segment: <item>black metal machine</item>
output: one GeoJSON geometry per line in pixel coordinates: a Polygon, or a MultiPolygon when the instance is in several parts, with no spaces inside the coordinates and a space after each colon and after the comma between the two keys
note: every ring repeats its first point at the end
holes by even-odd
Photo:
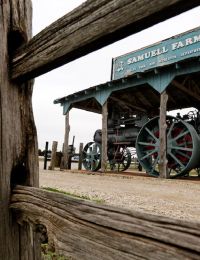
{"type": "MultiPolygon", "coordinates": [[[[141,129],[141,125],[142,119],[140,116],[136,116],[118,113],[114,110],[109,119],[108,117],[108,159],[111,170],[123,171],[129,168],[131,161],[131,150],[127,147],[135,147],[135,143],[140,129],[141,129]]],[[[84,167],[88,170],[97,171],[101,166],[101,153],[102,131],[97,129],[93,137],[94,142],[90,142],[84,147],[83,154],[83,163],[84,167]]]]}
{"type": "MultiPolygon", "coordinates": [[[[108,119],[108,153],[107,153],[110,170],[123,171],[128,169],[131,163],[131,154],[130,147],[135,147],[140,165],[146,170],[149,175],[155,176],[159,175],[158,169],[159,157],[159,117],[155,117],[150,119],[144,114],[138,115],[134,115],[126,113],[117,113],[113,111],[108,119]]],[[[168,170],[171,177],[174,177],[187,174],[192,169],[200,167],[200,116],[199,112],[195,110],[181,116],[178,112],[177,117],[167,116],[167,150],[168,170]]],[[[97,130],[94,135],[94,141],[89,143],[84,147],[83,154],[83,165],[87,170],[96,171],[100,169],[101,165],[101,140],[102,142],[101,130],[97,130]]]]}

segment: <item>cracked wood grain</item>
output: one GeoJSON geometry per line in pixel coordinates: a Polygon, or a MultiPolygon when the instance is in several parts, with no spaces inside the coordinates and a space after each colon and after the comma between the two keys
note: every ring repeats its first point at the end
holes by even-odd
{"type": "Polygon", "coordinates": [[[71,61],[123,38],[127,36],[147,28],[166,19],[199,5],[199,0],[192,0],[188,1],[182,0],[170,0],[166,1],[154,0],[151,1],[147,0],[88,0],[74,10],[62,17],[52,24],[47,27],[34,37],[26,44],[16,52],[12,60],[11,69],[11,75],[12,79],[18,79],[25,80],[33,78],[65,64],[71,61]]]}
{"type": "Polygon", "coordinates": [[[19,213],[19,222],[27,221],[34,224],[42,224],[46,226],[48,234],[49,241],[55,246],[56,252],[78,259],[144,259],[199,259],[200,249],[200,223],[188,222],[122,209],[73,198],[68,196],[31,187],[16,186],[11,202],[11,208],[19,213]]]}

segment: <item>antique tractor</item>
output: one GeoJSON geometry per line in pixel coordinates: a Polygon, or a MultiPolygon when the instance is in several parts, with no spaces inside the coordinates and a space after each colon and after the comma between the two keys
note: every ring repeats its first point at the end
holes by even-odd
{"type": "MultiPolygon", "coordinates": [[[[155,117],[150,119],[145,115],[132,115],[113,113],[108,120],[108,150],[107,155],[109,164],[111,170],[122,171],[128,169],[131,163],[131,156],[130,147],[135,147],[139,163],[146,171],[150,175],[155,176],[159,176],[158,166],[159,162],[159,117],[155,117]]],[[[167,166],[170,177],[182,176],[188,174],[190,170],[200,168],[200,115],[198,111],[192,111],[181,117],[179,113],[176,117],[168,116],[166,121],[167,125],[167,166]]],[[[87,170],[96,171],[100,169],[101,165],[101,130],[97,130],[94,135],[94,142],[90,142],[84,147],[83,154],[83,165],[87,170]]]]}

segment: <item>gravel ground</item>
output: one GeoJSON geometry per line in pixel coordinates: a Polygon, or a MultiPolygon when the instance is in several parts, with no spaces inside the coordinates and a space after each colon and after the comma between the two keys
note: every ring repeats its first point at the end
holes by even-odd
{"type": "Polygon", "coordinates": [[[158,215],[167,216],[180,219],[198,221],[200,222],[200,181],[184,180],[166,180],[141,176],[124,176],[91,174],[87,174],[65,171],[61,171],[57,170],[53,171],[45,170],[40,169],[40,187],[50,187],[55,188],[81,196],[85,195],[93,199],[100,199],[104,201],[103,203],[120,207],[126,208],[158,215]]]}

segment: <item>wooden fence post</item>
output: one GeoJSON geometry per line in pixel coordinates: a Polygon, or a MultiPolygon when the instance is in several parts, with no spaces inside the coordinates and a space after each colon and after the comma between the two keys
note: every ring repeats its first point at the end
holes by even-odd
{"type": "Polygon", "coordinates": [[[102,148],[101,155],[102,153],[101,158],[101,171],[104,172],[106,171],[107,159],[107,121],[108,115],[107,100],[102,107],[102,148]]]}
{"type": "Polygon", "coordinates": [[[1,41],[0,48],[0,109],[1,113],[0,120],[0,145],[1,149],[0,156],[0,244],[0,259],[11,260],[40,259],[40,245],[30,225],[28,224],[21,226],[17,223],[16,217],[13,212],[9,209],[11,195],[13,187],[18,184],[39,187],[38,158],[37,135],[33,117],[32,104],[32,96],[33,82],[23,82],[25,83],[15,82],[10,80],[10,62],[16,49],[26,42],[31,38],[32,6],[30,0],[23,1],[19,0],[11,1],[0,1],[0,37],[1,41]]]}
{"type": "Polygon", "coordinates": [[[69,139],[70,126],[69,123],[69,112],[68,112],[65,117],[65,133],[64,138],[63,153],[63,157],[62,157],[60,169],[68,169],[69,151],[68,153],[69,139]]]}
{"type": "Polygon", "coordinates": [[[80,143],[79,148],[79,157],[78,166],[78,170],[81,170],[82,168],[82,157],[83,147],[83,143],[80,143]]]}
{"type": "Polygon", "coordinates": [[[49,168],[49,170],[54,170],[56,161],[56,155],[58,142],[57,141],[53,141],[52,147],[51,158],[51,162],[49,168]]]}
{"type": "Polygon", "coordinates": [[[47,168],[47,164],[48,150],[48,142],[46,142],[45,146],[44,159],[44,170],[48,169],[47,168]]]}
{"type": "Polygon", "coordinates": [[[160,160],[159,165],[159,177],[162,178],[168,178],[167,161],[166,153],[167,151],[167,142],[166,131],[167,127],[166,122],[166,113],[168,96],[165,90],[161,93],[160,100],[160,118],[159,129],[160,137],[159,135],[160,143],[159,156],[160,160]]]}

